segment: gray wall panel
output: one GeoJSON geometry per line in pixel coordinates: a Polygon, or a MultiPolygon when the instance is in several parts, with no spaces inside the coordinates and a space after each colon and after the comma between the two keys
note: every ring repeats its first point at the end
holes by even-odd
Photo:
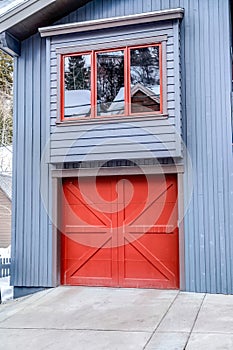
{"type": "MultiPolygon", "coordinates": [[[[16,246],[17,238],[16,226],[17,216],[17,205],[16,207],[17,200],[16,189],[17,179],[17,175],[16,177],[18,163],[17,161],[18,157],[17,152],[18,138],[17,134],[18,126],[17,114],[16,109],[18,97],[18,90],[17,85],[18,84],[14,83],[13,90],[14,105],[13,112],[13,131],[14,135],[13,140],[13,156],[12,165],[13,169],[12,188],[12,213],[11,236],[11,256],[12,266],[11,271],[10,284],[13,285],[17,275],[16,267],[15,260],[16,262],[16,257],[15,253],[17,245],[16,246]]],[[[13,80],[15,83],[18,76],[18,64],[17,60],[14,60],[13,80]]]]}
{"type": "Polygon", "coordinates": [[[17,81],[15,99],[16,107],[14,117],[14,123],[15,139],[14,148],[15,152],[14,157],[14,192],[12,254],[13,260],[13,267],[12,284],[15,286],[35,287],[40,286],[52,286],[52,278],[50,269],[52,258],[49,227],[49,219],[42,200],[40,190],[41,174],[49,185],[49,173],[47,164],[41,164],[41,156],[49,134],[48,124],[46,114],[46,102],[48,98],[45,92],[47,79],[46,76],[46,53],[45,40],[41,40],[39,36],[34,36],[22,43],[22,55],[15,61],[17,81]]]}
{"type": "MultiPolygon", "coordinates": [[[[23,218],[23,204],[25,200],[25,186],[24,173],[25,161],[23,156],[24,154],[25,123],[24,110],[24,105],[25,91],[24,87],[25,81],[25,54],[23,51],[21,58],[17,60],[17,71],[18,73],[17,78],[21,83],[23,87],[17,86],[17,98],[16,105],[17,111],[14,116],[15,117],[14,130],[17,137],[17,143],[15,146],[15,153],[14,162],[15,162],[13,178],[16,177],[16,183],[12,184],[15,186],[14,190],[13,205],[12,212],[15,217],[15,221],[13,218],[13,222],[15,225],[15,245],[13,242],[14,251],[12,251],[13,262],[15,274],[13,277],[13,285],[23,285],[23,259],[24,255],[23,242],[24,223],[23,218]],[[17,101],[21,101],[20,105],[17,101]]],[[[14,235],[13,238],[14,241],[14,235]]]]}
{"type": "MultiPolygon", "coordinates": [[[[185,86],[185,108],[187,131],[186,137],[188,149],[192,158],[194,184],[192,200],[185,218],[186,252],[186,281],[187,289],[193,291],[203,291],[219,293],[232,293],[232,259],[231,255],[232,247],[231,237],[232,231],[231,226],[232,222],[229,217],[232,212],[232,193],[230,189],[232,185],[231,175],[232,170],[231,131],[231,106],[230,102],[231,82],[230,55],[230,37],[228,1],[205,1],[190,2],[182,1],[180,6],[185,6],[184,30],[181,39],[185,49],[183,53],[183,68],[182,72],[185,86]]],[[[185,189],[186,196],[190,186],[188,174],[186,170],[185,189]]]]}

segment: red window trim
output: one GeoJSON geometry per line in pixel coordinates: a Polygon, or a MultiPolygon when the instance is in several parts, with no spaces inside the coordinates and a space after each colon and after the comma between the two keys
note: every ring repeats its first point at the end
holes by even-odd
{"type": "Polygon", "coordinates": [[[71,121],[78,121],[96,119],[101,119],[118,117],[118,118],[142,116],[161,116],[163,113],[163,74],[162,43],[149,43],[151,44],[135,45],[131,46],[119,47],[109,49],[95,50],[83,52],[62,54],[60,61],[60,119],[62,122],[71,121]],[[131,112],[130,93],[130,50],[137,48],[150,47],[153,46],[159,46],[159,58],[160,80],[160,111],[134,113],[131,112]],[[109,52],[120,51],[124,51],[124,87],[125,109],[125,114],[116,115],[97,116],[97,88],[96,84],[97,78],[96,55],[103,52],[109,52]],[[83,55],[91,55],[91,76],[90,80],[91,88],[91,108],[90,117],[64,117],[64,110],[65,108],[64,103],[65,81],[64,76],[65,72],[64,67],[65,58],[68,57],[80,56],[83,55]]]}

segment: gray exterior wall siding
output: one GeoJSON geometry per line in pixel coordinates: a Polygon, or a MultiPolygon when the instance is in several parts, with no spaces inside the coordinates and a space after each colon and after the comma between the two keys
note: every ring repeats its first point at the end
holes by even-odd
{"type": "MultiPolygon", "coordinates": [[[[185,244],[185,270],[186,290],[200,292],[225,293],[233,293],[233,187],[233,168],[231,138],[231,64],[230,53],[229,0],[153,0],[149,1],[135,0],[95,0],[64,18],[58,23],[64,23],[111,17],[178,7],[183,7],[185,11],[180,34],[181,49],[182,97],[178,104],[182,103],[182,124],[183,136],[192,161],[192,168],[186,166],[184,178],[184,202],[189,202],[188,193],[191,186],[191,173],[193,180],[193,193],[184,220],[185,244]]],[[[58,161],[61,156],[58,144],[63,138],[65,147],[70,147],[74,139],[72,135],[77,132],[73,125],[65,126],[62,132],[60,126],[55,126],[56,105],[55,40],[57,45],[64,45],[63,37],[53,39],[52,47],[53,62],[51,66],[51,101],[48,101],[50,76],[46,68],[50,45],[36,36],[22,43],[22,56],[17,59],[17,74],[15,128],[14,184],[13,255],[15,270],[12,281],[15,286],[54,286],[52,273],[53,239],[51,233],[51,226],[40,196],[40,161],[42,152],[51,131],[51,160],[58,161]],[[50,108],[52,124],[50,130],[46,118],[50,108]]],[[[69,161],[77,160],[75,148],[92,147],[92,144],[85,144],[85,137],[79,137],[80,143],[70,148],[74,154],[69,154],[69,161]]],[[[51,201],[51,193],[49,175],[49,167],[45,162],[41,176],[46,178],[49,197],[46,201],[51,201]]],[[[91,135],[97,138],[102,131],[115,133],[112,123],[107,126],[102,124],[98,125],[95,136],[91,135]]],[[[138,126],[141,131],[141,120],[131,130],[138,141],[138,126]]],[[[140,138],[140,142],[151,144],[153,141],[144,133],[140,138]]],[[[151,125],[148,119],[144,127],[155,133],[156,125],[151,125]]],[[[125,127],[130,127],[130,122],[118,125],[123,131],[125,127]]],[[[85,133],[89,126],[78,125],[85,133]]],[[[175,81],[178,68],[174,71],[175,81]]]]}
{"type": "Polygon", "coordinates": [[[14,150],[13,171],[14,175],[13,192],[13,207],[12,252],[13,272],[11,278],[11,283],[15,286],[33,287],[42,286],[52,286],[52,278],[51,267],[52,263],[51,238],[51,232],[49,219],[45,207],[49,207],[46,202],[48,198],[41,198],[41,184],[42,180],[49,193],[49,165],[44,162],[41,163],[42,156],[48,137],[49,132],[46,114],[47,113],[46,106],[47,97],[45,92],[47,88],[46,70],[46,41],[40,39],[39,35],[30,38],[22,43],[22,54],[19,58],[15,59],[15,74],[17,83],[14,88],[15,96],[14,131],[15,138],[14,143],[14,150]]]}

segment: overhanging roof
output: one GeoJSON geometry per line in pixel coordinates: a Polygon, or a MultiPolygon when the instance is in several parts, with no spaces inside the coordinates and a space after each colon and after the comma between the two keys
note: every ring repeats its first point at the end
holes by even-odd
{"type": "Polygon", "coordinates": [[[18,40],[21,41],[29,37],[37,32],[38,28],[46,25],[50,25],[61,18],[90,1],[91,0],[4,0],[2,5],[6,5],[0,7],[0,33],[7,31],[12,36],[18,40]]]}
{"type": "Polygon", "coordinates": [[[11,55],[20,55],[20,42],[38,32],[38,28],[40,28],[41,36],[45,36],[61,34],[74,31],[92,30],[114,26],[130,25],[132,23],[139,23],[170,19],[181,18],[183,17],[183,9],[179,8],[153,12],[121,17],[116,17],[102,20],[76,23],[72,23],[60,26],[52,26],[52,24],[82,6],[91,1],[92,0],[0,0],[0,48],[2,49],[11,55]]]}

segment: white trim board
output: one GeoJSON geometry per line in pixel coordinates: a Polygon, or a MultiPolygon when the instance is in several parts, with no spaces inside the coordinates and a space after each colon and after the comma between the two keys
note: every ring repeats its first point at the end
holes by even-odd
{"type": "Polygon", "coordinates": [[[53,36],[58,35],[74,33],[94,30],[103,29],[114,27],[114,28],[118,27],[138,24],[142,24],[167,20],[182,19],[184,14],[184,8],[177,8],[175,9],[171,9],[159,11],[150,12],[139,14],[124,16],[107,18],[105,19],[95,20],[80,22],[70,23],[61,25],[51,26],[39,28],[39,30],[41,37],[53,36]]]}

